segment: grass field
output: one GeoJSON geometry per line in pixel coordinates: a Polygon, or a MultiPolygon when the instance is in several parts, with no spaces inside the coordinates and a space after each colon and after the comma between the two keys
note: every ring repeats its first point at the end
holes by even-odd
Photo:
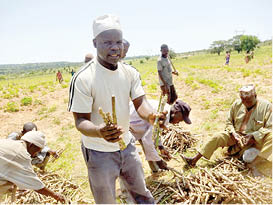
{"type": "MultiPolygon", "coordinates": [[[[192,133],[202,136],[196,146],[199,146],[207,137],[224,129],[227,113],[233,101],[238,98],[238,90],[243,84],[253,83],[255,84],[258,97],[266,99],[272,102],[272,45],[257,48],[255,52],[255,57],[246,65],[244,61],[244,54],[231,53],[230,66],[224,66],[225,58],[224,54],[220,55],[214,54],[199,53],[189,56],[177,56],[173,63],[178,71],[180,76],[174,76],[174,82],[179,98],[188,103],[192,109],[190,116],[193,123],[190,125],[180,124],[184,129],[188,130],[192,133]]],[[[49,163],[47,169],[58,173],[65,177],[70,178],[70,177],[86,191],[86,198],[92,199],[92,195],[89,188],[86,169],[80,149],[80,134],[75,128],[72,114],[67,111],[68,93],[69,83],[71,76],[68,72],[63,74],[65,80],[62,84],[56,83],[55,73],[45,73],[45,74],[29,76],[8,76],[4,80],[0,80],[0,124],[2,128],[0,132],[0,138],[4,138],[10,133],[14,131],[20,131],[24,123],[28,121],[32,121],[37,124],[39,130],[43,131],[46,135],[49,146],[54,149],[66,148],[63,154],[55,163],[49,163]]],[[[127,62],[133,65],[140,72],[143,85],[148,98],[158,99],[160,93],[156,65],[157,58],[153,57],[148,60],[142,59],[128,60],[127,62]]],[[[150,177],[150,171],[142,153],[142,159],[146,177],[150,177]]],[[[182,170],[183,161],[182,163],[172,160],[169,165],[182,170]]],[[[221,149],[213,156],[213,160],[221,155],[221,149]]],[[[166,173],[161,176],[168,179],[170,174],[166,173]]],[[[205,164],[209,162],[203,160],[201,163],[205,164]]],[[[192,152],[187,152],[186,155],[192,155],[192,152]]]]}

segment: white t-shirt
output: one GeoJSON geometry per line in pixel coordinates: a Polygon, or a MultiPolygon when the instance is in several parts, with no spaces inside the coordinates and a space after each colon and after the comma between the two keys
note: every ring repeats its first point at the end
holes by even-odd
{"type": "MultiPolygon", "coordinates": [[[[110,70],[104,67],[95,59],[94,59],[82,67],[73,77],[70,84],[70,96],[68,110],[72,112],[81,113],[91,113],[91,120],[96,126],[104,122],[97,108],[101,107],[104,112],[109,112],[112,116],[112,103],[111,99],[113,94],[115,96],[117,121],[119,126],[123,127],[124,133],[122,136],[126,144],[128,145],[132,137],[129,133],[129,102],[145,94],[141,84],[140,76],[136,69],[135,69],[129,65],[118,62],[118,68],[114,71],[110,70]]],[[[83,145],[87,148],[98,151],[107,152],[119,151],[119,143],[112,143],[108,142],[102,138],[94,137],[90,137],[83,135],[82,137],[83,145]]]]}

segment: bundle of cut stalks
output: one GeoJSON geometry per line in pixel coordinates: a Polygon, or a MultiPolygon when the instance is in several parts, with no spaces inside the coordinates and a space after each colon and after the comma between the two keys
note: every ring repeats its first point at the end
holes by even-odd
{"type": "Polygon", "coordinates": [[[206,168],[202,168],[193,174],[184,177],[176,174],[172,182],[153,181],[149,186],[149,187],[157,203],[166,203],[205,204],[210,204],[212,203],[217,204],[221,203],[224,204],[228,203],[252,204],[272,204],[272,184],[271,180],[259,178],[254,178],[247,172],[249,171],[242,162],[234,158],[227,158],[229,159],[224,159],[218,162],[216,166],[210,169],[206,168]]]}
{"type": "Polygon", "coordinates": [[[184,151],[188,148],[192,146],[197,140],[197,136],[193,135],[188,131],[184,130],[180,127],[178,126],[170,125],[168,130],[166,131],[164,130],[161,135],[161,139],[162,143],[165,147],[168,147],[170,151],[173,155],[178,152],[178,153],[182,153],[184,151]]]}
{"type": "MultiPolygon", "coordinates": [[[[89,204],[94,203],[94,202],[84,199],[83,200],[84,195],[84,191],[79,185],[75,184],[69,180],[63,178],[57,174],[48,172],[37,172],[38,177],[42,180],[46,187],[53,191],[64,195],[66,199],[66,204],[89,204]]],[[[40,204],[50,203],[54,204],[58,203],[54,198],[45,196],[38,193],[32,190],[18,190],[16,193],[16,199],[15,203],[18,204],[40,204]]],[[[7,198],[4,203],[8,204],[10,202],[7,198]]]]}

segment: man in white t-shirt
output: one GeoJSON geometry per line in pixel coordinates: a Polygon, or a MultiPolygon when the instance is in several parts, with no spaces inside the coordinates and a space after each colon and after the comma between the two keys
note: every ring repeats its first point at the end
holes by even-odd
{"type": "MultiPolygon", "coordinates": [[[[96,19],[93,24],[94,46],[97,50],[97,57],[82,67],[73,77],[70,84],[70,92],[68,110],[72,112],[75,120],[76,128],[83,134],[82,139],[82,150],[88,168],[89,182],[96,203],[116,203],[115,188],[115,180],[120,177],[136,203],[154,203],[154,200],[150,192],[146,187],[141,161],[134,144],[133,139],[129,131],[129,102],[132,100],[139,116],[152,124],[156,116],[155,112],[146,99],[144,91],[141,85],[140,76],[136,70],[130,66],[119,62],[123,50],[122,35],[119,20],[116,16],[110,15],[104,15],[96,19]],[[99,106],[106,112],[112,113],[112,107],[111,98],[113,94],[116,99],[116,107],[117,125],[112,124],[105,125],[102,118],[99,113],[99,106]],[[122,137],[127,147],[121,151],[118,142],[122,137]]],[[[166,117],[166,113],[160,114],[160,121],[162,124],[166,117]]]]}

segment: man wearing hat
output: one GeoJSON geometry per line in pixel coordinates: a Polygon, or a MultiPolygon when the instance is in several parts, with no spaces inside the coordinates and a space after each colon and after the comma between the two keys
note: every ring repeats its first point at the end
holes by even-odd
{"type": "MultiPolygon", "coordinates": [[[[50,156],[53,156],[54,158],[58,158],[59,156],[56,151],[52,150],[46,145],[45,145],[43,149],[39,152],[38,152],[36,156],[32,158],[32,165],[34,165],[38,167],[42,170],[45,170],[45,168],[50,158],[50,156]]],[[[23,135],[30,131],[37,131],[38,129],[36,125],[32,122],[28,122],[23,125],[23,130],[20,132],[12,132],[12,133],[8,135],[7,139],[18,140],[20,140],[23,135]]]]}
{"type": "MultiPolygon", "coordinates": [[[[140,118],[132,103],[130,103],[130,132],[132,133],[136,140],[140,140],[142,147],[143,147],[146,159],[149,163],[149,165],[153,172],[157,172],[158,168],[168,170],[166,162],[162,160],[157,151],[154,144],[152,137],[153,131],[153,126],[146,121],[140,118]]],[[[189,115],[191,110],[190,106],[186,103],[178,99],[172,106],[165,105],[165,110],[168,110],[167,116],[164,124],[166,127],[169,123],[176,124],[182,121],[188,124],[191,124],[191,120],[189,119],[189,115]]],[[[170,155],[163,145],[159,145],[158,147],[162,155],[166,156],[165,160],[170,160],[171,156],[170,155]]],[[[155,111],[158,106],[159,101],[149,99],[148,101],[152,106],[155,111]]]]}
{"type": "Polygon", "coordinates": [[[169,104],[173,104],[177,98],[177,96],[175,88],[173,84],[172,74],[178,75],[178,72],[172,71],[172,66],[170,61],[168,57],[169,50],[168,45],[164,44],[162,44],[161,47],[161,55],[158,59],[157,62],[157,66],[159,78],[160,87],[164,95],[167,94],[168,98],[167,103],[169,104]]]}
{"type": "Polygon", "coordinates": [[[41,194],[52,197],[58,201],[65,203],[65,198],[60,194],[58,194],[45,187],[42,181],[38,178],[31,165],[31,157],[34,157],[45,145],[45,137],[43,133],[39,131],[29,131],[21,137],[21,140],[1,139],[0,142],[0,185],[1,195],[5,193],[13,184],[22,189],[32,189],[41,194]],[[3,186],[7,190],[1,189],[3,186]]]}
{"type": "MultiPolygon", "coordinates": [[[[105,15],[97,18],[93,24],[94,46],[97,50],[97,57],[82,67],[73,77],[70,84],[70,90],[68,110],[73,112],[76,127],[82,134],[82,150],[88,169],[89,183],[96,203],[116,203],[115,188],[116,179],[120,177],[136,203],[155,203],[150,191],[146,188],[141,160],[135,147],[133,138],[129,132],[129,103],[131,99],[140,117],[152,123],[154,122],[156,116],[146,98],[142,87],[139,73],[129,65],[124,64],[120,62],[124,48],[123,45],[123,38],[119,20],[116,16],[110,15],[105,15]],[[105,112],[109,112],[112,116],[112,95],[115,95],[115,107],[117,119],[117,125],[113,124],[104,124],[101,116],[99,113],[99,106],[105,112]],[[118,141],[122,138],[127,146],[124,150],[120,149],[118,141]]],[[[165,121],[166,116],[162,112],[160,119],[161,123],[165,121]]]]}
{"type": "Polygon", "coordinates": [[[230,154],[237,154],[242,155],[243,160],[248,163],[253,162],[257,156],[262,158],[271,162],[272,154],[272,104],[266,100],[258,99],[256,93],[254,85],[251,84],[241,87],[239,91],[240,98],[234,102],[229,112],[225,131],[217,134],[208,140],[204,144],[195,157],[191,158],[183,156],[181,157],[191,166],[195,166],[198,160],[203,156],[209,160],[215,150],[219,147],[229,147],[230,154]]]}

